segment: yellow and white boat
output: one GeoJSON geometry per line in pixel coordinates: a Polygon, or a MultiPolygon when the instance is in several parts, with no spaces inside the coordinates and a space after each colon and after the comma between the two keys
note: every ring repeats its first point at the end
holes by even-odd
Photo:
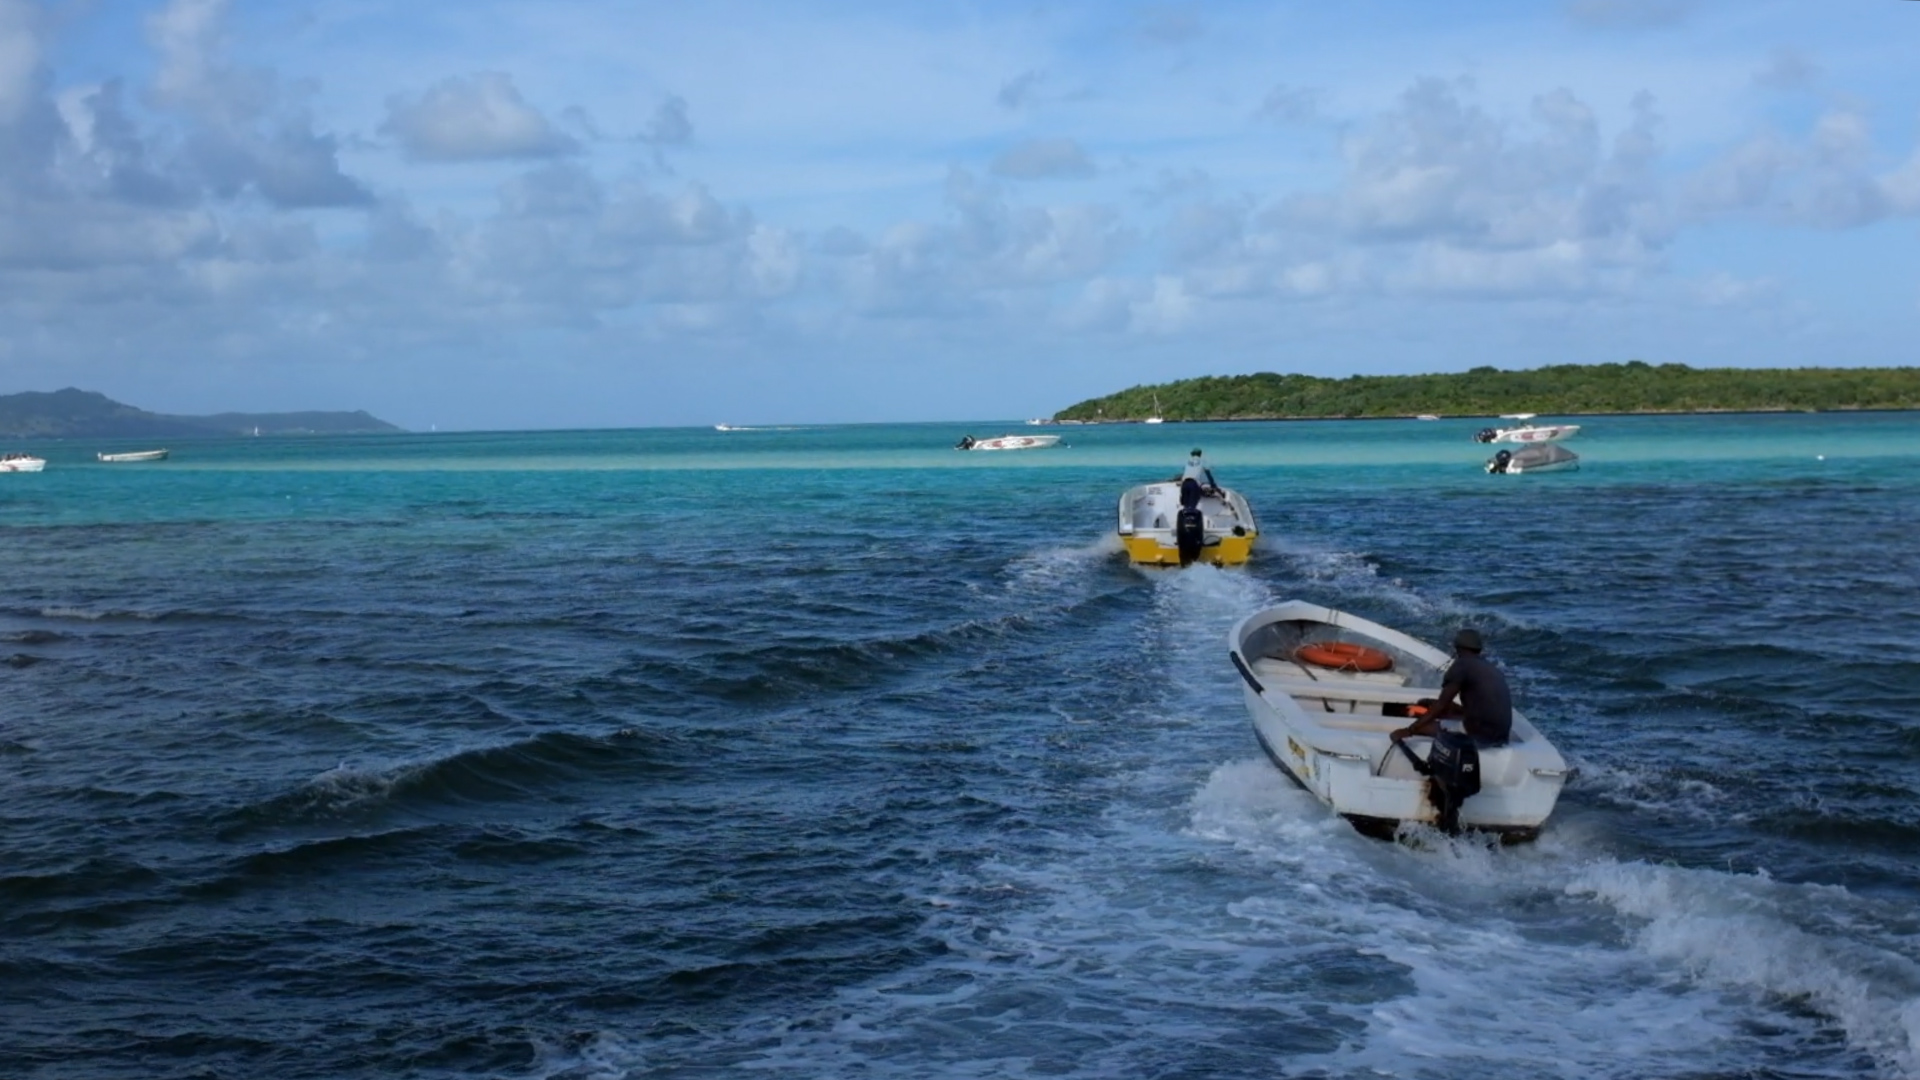
{"type": "Polygon", "coordinates": [[[1118,534],[1132,564],[1151,566],[1185,566],[1197,561],[1219,566],[1240,565],[1248,560],[1259,531],[1250,507],[1240,494],[1217,485],[1198,448],[1194,450],[1181,474],[1169,480],[1137,486],[1123,493],[1118,504],[1118,534]]]}

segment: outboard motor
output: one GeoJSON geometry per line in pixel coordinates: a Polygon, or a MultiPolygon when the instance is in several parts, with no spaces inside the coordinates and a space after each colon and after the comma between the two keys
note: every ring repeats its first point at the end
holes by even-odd
{"type": "Polygon", "coordinates": [[[955,449],[962,450],[967,450],[971,449],[975,441],[971,435],[964,435],[960,441],[955,444],[955,449]]]}
{"type": "Polygon", "coordinates": [[[1497,429],[1489,427],[1482,429],[1473,436],[1476,442],[1489,443],[1494,441],[1498,434],[1497,429]]]}
{"type": "Polygon", "coordinates": [[[1198,558],[1204,546],[1205,536],[1205,516],[1203,511],[1197,508],[1182,508],[1176,516],[1175,538],[1181,566],[1187,566],[1198,558]]]}
{"type": "Polygon", "coordinates": [[[1204,512],[1199,507],[1203,494],[1203,488],[1199,480],[1189,477],[1182,480],[1180,487],[1180,498],[1181,508],[1176,515],[1175,538],[1181,566],[1187,566],[1197,559],[1204,545],[1205,531],[1204,512]]]}
{"type": "Polygon", "coordinates": [[[1477,747],[1472,738],[1463,733],[1443,730],[1434,738],[1428,757],[1428,795],[1438,813],[1438,826],[1449,835],[1459,832],[1459,814],[1461,803],[1481,790],[1480,760],[1477,747]]]}
{"type": "Polygon", "coordinates": [[[1443,728],[1433,739],[1427,759],[1423,761],[1403,742],[1395,739],[1395,743],[1417,771],[1427,777],[1427,795],[1437,814],[1437,827],[1452,836],[1460,831],[1459,814],[1463,802],[1481,790],[1481,773],[1478,749],[1471,736],[1443,728]]]}
{"type": "Polygon", "coordinates": [[[1504,449],[1498,452],[1488,464],[1488,472],[1497,474],[1508,472],[1512,457],[1512,452],[1504,449]]]}

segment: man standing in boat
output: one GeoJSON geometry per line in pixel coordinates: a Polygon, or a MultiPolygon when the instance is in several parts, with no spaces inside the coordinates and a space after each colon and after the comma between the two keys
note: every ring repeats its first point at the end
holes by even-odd
{"type": "Polygon", "coordinates": [[[1511,696],[1507,682],[1498,668],[1481,656],[1483,644],[1479,631],[1464,627],[1454,637],[1455,658],[1443,676],[1441,695],[1421,715],[1415,705],[1408,714],[1417,717],[1416,722],[1393,733],[1395,741],[1412,736],[1432,736],[1440,732],[1443,719],[1460,719],[1467,735],[1481,748],[1504,746],[1509,741],[1512,721],[1511,696]]]}

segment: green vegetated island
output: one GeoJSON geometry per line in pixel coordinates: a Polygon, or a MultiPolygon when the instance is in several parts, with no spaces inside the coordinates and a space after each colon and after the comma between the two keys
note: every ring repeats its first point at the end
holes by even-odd
{"type": "Polygon", "coordinates": [[[1546,415],[1656,413],[1920,409],[1920,367],[1876,368],[1698,369],[1675,363],[1655,365],[1635,361],[1596,365],[1562,365],[1511,371],[1482,366],[1463,373],[1333,378],[1266,373],[1188,379],[1155,386],[1140,386],[1076,404],[1055,414],[1056,421],[1127,422],[1158,415],[1170,421],[1447,416],[1488,416],[1524,412],[1546,415]]]}
{"type": "Polygon", "coordinates": [[[204,416],[185,416],[153,413],[114,401],[99,393],[69,388],[51,392],[27,392],[0,396],[0,438],[176,438],[388,433],[404,430],[361,411],[343,412],[226,413],[204,416]]]}

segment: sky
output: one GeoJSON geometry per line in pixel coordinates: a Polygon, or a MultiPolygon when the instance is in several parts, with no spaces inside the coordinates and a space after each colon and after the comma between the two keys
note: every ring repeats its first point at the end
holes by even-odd
{"type": "Polygon", "coordinates": [[[414,431],[924,421],[1035,417],[1133,385],[1264,370],[1335,377],[1640,360],[1705,367],[1894,366],[1920,359],[1920,2],[1741,0],[1206,1],[675,0],[0,0],[0,394],[74,386],[161,413],[362,409],[414,431]]]}

